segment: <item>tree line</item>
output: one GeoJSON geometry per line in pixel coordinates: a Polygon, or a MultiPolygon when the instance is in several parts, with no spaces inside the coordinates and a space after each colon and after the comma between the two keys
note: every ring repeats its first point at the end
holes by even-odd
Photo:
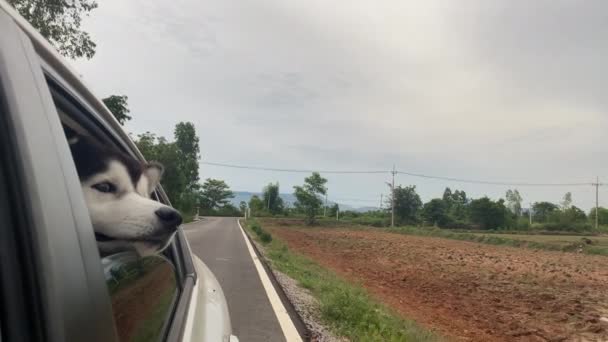
{"type": "MultiPolygon", "coordinates": [[[[423,203],[414,185],[408,186],[397,185],[385,203],[385,209],[365,212],[342,211],[340,218],[379,227],[390,225],[390,213],[394,195],[395,225],[433,226],[443,228],[488,230],[493,229],[562,231],[587,231],[592,229],[595,218],[595,208],[588,214],[572,204],[572,194],[567,192],[559,203],[543,201],[533,203],[531,208],[522,208],[523,198],[517,189],[509,189],[503,198],[494,200],[485,196],[480,198],[470,198],[465,191],[446,188],[442,196],[423,203]]],[[[249,209],[254,216],[303,216],[308,223],[314,223],[321,211],[325,212],[327,217],[334,217],[340,209],[336,203],[324,209],[322,196],[327,192],[327,180],[315,172],[311,176],[305,178],[303,186],[294,186],[294,195],[297,200],[292,207],[284,203],[279,194],[279,183],[271,183],[264,187],[261,196],[254,195],[248,203],[240,202],[240,209],[243,213],[249,209]]],[[[599,224],[608,224],[608,209],[599,207],[598,212],[599,224]]]]}

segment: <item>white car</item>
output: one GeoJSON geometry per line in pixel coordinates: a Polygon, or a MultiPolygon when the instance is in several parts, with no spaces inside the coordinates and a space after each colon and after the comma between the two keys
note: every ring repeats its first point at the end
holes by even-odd
{"type": "MultiPolygon", "coordinates": [[[[206,341],[237,341],[232,335],[227,305],[221,288],[215,277],[202,261],[192,254],[181,228],[162,255],[142,259],[126,253],[100,258],[78,177],[62,127],[64,125],[84,131],[105,144],[111,144],[143,162],[144,158],[110,112],[70,68],[52,46],[5,2],[0,0],[0,300],[1,304],[0,325],[1,341],[206,341]]],[[[156,200],[170,204],[160,187],[155,194],[156,200]]]]}

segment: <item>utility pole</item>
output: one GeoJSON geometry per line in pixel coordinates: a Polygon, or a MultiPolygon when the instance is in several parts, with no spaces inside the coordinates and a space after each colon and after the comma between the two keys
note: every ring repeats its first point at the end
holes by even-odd
{"type": "Polygon", "coordinates": [[[393,164],[392,174],[391,191],[392,196],[391,201],[391,227],[394,227],[394,219],[395,205],[395,201],[394,182],[396,172],[395,169],[395,165],[393,164]]]}
{"type": "Polygon", "coordinates": [[[596,193],[595,220],[595,229],[598,230],[599,228],[599,185],[600,187],[599,177],[596,178],[596,183],[594,183],[596,189],[596,193]]]}
{"type": "Polygon", "coordinates": [[[323,216],[326,217],[327,203],[327,193],[326,191],[325,198],[324,212],[323,216]]]}
{"type": "Polygon", "coordinates": [[[532,203],[529,203],[529,216],[530,228],[532,225],[532,203]]]}
{"type": "Polygon", "coordinates": [[[338,209],[336,211],[336,220],[339,221],[339,206],[338,209]]]}
{"type": "Polygon", "coordinates": [[[392,180],[391,183],[387,182],[385,183],[390,187],[391,195],[391,227],[394,227],[394,220],[395,204],[395,200],[394,185],[395,175],[397,172],[395,169],[395,165],[393,165],[393,168],[391,172],[392,176],[392,180]]]}
{"type": "Polygon", "coordinates": [[[382,210],[383,200],[383,194],[381,194],[380,203],[379,210],[382,210]]]}

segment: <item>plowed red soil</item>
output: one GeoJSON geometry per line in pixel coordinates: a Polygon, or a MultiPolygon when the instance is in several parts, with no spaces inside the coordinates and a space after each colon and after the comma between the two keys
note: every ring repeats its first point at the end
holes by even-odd
{"type": "Polygon", "coordinates": [[[400,313],[454,340],[483,341],[608,341],[608,257],[497,246],[437,238],[412,236],[369,230],[353,230],[341,228],[328,228],[284,227],[287,223],[268,221],[263,224],[275,236],[287,243],[290,249],[303,254],[348,279],[361,284],[375,297],[400,313]]]}

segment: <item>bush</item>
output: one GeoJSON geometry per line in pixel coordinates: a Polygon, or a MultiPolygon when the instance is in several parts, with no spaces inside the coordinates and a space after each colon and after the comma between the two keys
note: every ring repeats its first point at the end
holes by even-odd
{"type": "Polygon", "coordinates": [[[270,243],[272,241],[272,237],[268,232],[262,231],[262,232],[258,234],[260,238],[260,240],[264,243],[270,243]]]}
{"type": "Polygon", "coordinates": [[[249,224],[249,226],[255,233],[259,238],[262,243],[266,244],[272,241],[272,237],[270,233],[264,231],[260,224],[256,221],[254,221],[249,224]]]}

